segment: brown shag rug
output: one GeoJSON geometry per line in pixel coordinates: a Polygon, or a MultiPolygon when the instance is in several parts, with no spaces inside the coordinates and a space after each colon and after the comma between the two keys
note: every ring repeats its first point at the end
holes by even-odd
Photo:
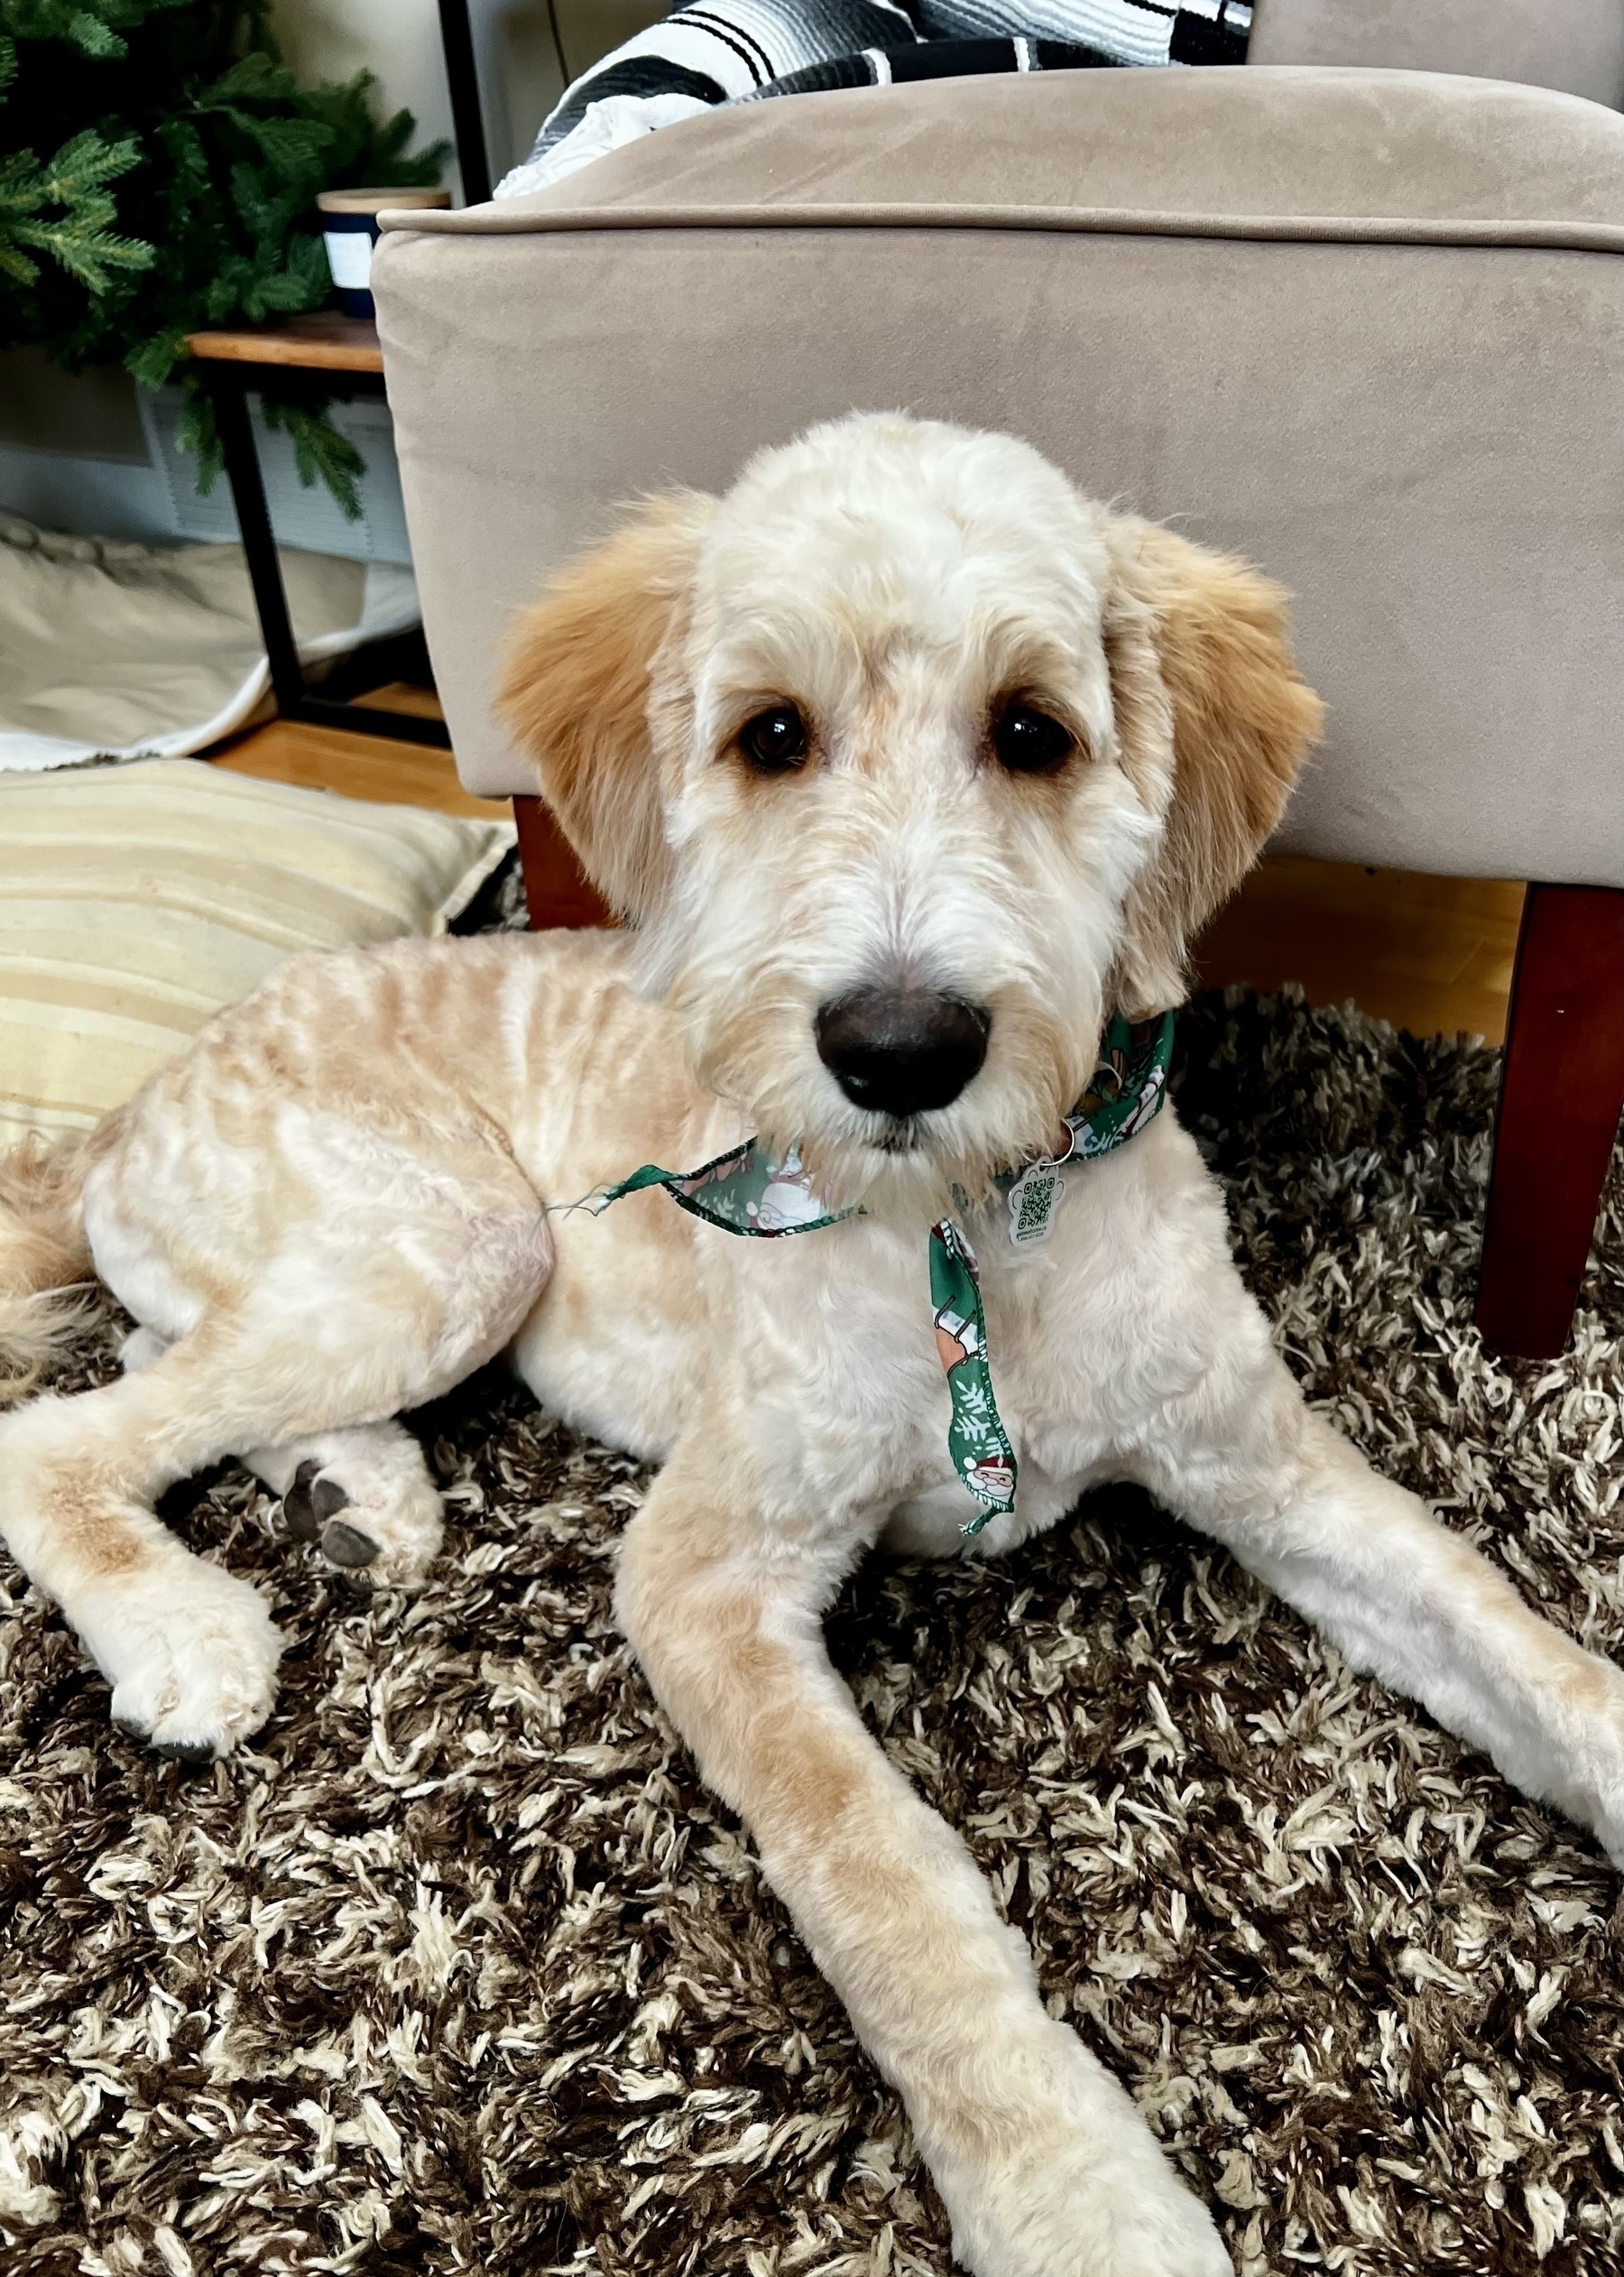
{"type": "MultiPolygon", "coordinates": [[[[944,2220],[896,2102],[862,2058],[728,1813],[707,1798],[617,1640],[608,1613],[614,1539],[642,1480],[488,1375],[420,1421],[451,1504],[448,1554],[420,1599],[358,1606],[279,1533],[274,1504],[235,1469],[181,1490],[167,1514],[193,1544],[257,1580],[291,1640],[278,1711],[251,1754],[189,1777],[108,1727],[106,1692],[51,1609],[17,1586],[0,1640],[0,2267],[7,2277],[185,2277],[189,2272],[601,2272],[603,2277],[934,2277],[949,2268],[944,2220]]],[[[1618,1878],[1599,1851],[1331,1652],[1219,1554],[1123,1491],[998,1566],[869,1566],[831,1622],[832,1649],[881,1741],[971,1841],[1007,1912],[1031,1938],[1047,1997],[1129,2083],[1169,2151],[1222,2212],[1241,2277],[1319,2268],[1359,2277],[1604,2277],[1624,2250],[1624,1913],[1618,1878]]],[[[1309,1392],[1389,1472],[1433,1499],[1569,1630],[1624,1653],[1620,1421],[1624,1176],[1619,1176],[1572,1354],[1550,1366],[1486,1363],[1468,1322],[1497,1055],[1463,1041],[1419,1042],[1361,1017],[1234,994],[1202,1000],[1184,1021],[1181,1109],[1228,1181],[1239,1253],[1309,1392]]],[[[111,1328],[76,1356],[78,1381],[111,1367],[111,1328]]]]}

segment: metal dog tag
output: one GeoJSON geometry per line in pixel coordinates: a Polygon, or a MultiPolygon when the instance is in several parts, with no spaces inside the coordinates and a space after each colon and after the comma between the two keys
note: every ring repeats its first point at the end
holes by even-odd
{"type": "Polygon", "coordinates": [[[1029,1165],[1008,1191],[1010,1245],[1018,1248],[1040,1245],[1049,1237],[1066,1186],[1057,1164],[1049,1160],[1029,1165]]]}

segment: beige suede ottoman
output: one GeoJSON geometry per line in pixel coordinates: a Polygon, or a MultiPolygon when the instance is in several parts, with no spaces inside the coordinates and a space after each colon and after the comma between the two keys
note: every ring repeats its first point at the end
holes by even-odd
{"type": "Polygon", "coordinates": [[[1088,490],[1252,556],[1295,591],[1303,668],[1330,703],[1329,741],[1293,805],[1284,841],[1300,851],[1435,871],[1624,884],[1624,116],[1546,88],[1415,73],[1200,69],[955,80],[774,102],[714,114],[652,136],[535,199],[387,225],[374,283],[428,636],[465,781],[493,794],[532,788],[488,709],[497,640],[511,611],[636,493],[669,484],[725,486],[749,450],[855,407],[890,407],[1024,433],[1088,490]]]}

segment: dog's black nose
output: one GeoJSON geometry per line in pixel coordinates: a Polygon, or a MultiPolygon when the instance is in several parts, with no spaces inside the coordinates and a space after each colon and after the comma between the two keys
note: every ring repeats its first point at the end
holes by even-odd
{"type": "Polygon", "coordinates": [[[984,1010],[956,998],[925,990],[868,987],[824,1004],[817,1017],[814,1030],[820,1057],[849,1098],[859,1106],[901,1119],[947,1106],[961,1094],[983,1064],[992,1019],[984,1010]]]}

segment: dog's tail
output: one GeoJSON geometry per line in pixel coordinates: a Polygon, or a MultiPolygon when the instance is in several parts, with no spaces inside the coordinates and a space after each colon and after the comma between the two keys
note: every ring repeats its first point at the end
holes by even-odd
{"type": "Polygon", "coordinates": [[[84,1229],[81,1196],[88,1164],[83,1139],[73,1138],[53,1148],[35,1135],[0,1160],[0,1407],[29,1393],[54,1353],[96,1308],[84,1285],[92,1278],[90,1254],[84,1229]]]}

